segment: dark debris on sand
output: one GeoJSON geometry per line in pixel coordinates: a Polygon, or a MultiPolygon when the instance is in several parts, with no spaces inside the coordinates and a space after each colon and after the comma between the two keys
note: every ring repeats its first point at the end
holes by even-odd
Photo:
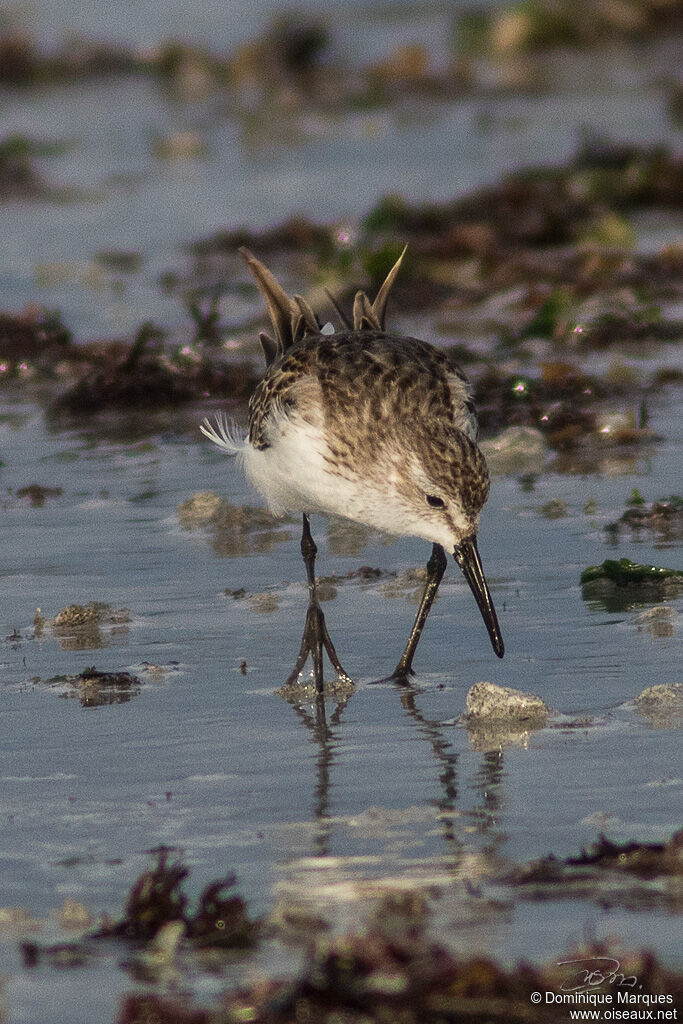
{"type": "MultiPolygon", "coordinates": [[[[541,167],[510,173],[498,184],[481,188],[469,195],[444,202],[413,204],[399,195],[385,197],[366,215],[361,224],[361,244],[374,251],[379,243],[391,236],[399,244],[409,243],[411,254],[441,259],[466,255],[484,258],[489,274],[517,250],[567,245],[581,240],[588,226],[601,222],[607,210],[623,212],[646,208],[680,209],[683,186],[683,161],[661,148],[624,147],[587,140],[573,160],[563,167],[541,167]]],[[[307,251],[323,264],[340,246],[336,225],[323,227],[298,216],[274,228],[256,232],[243,229],[221,232],[195,243],[192,251],[199,257],[234,251],[244,245],[266,254],[307,251]]],[[[382,261],[390,262],[393,252],[382,261]]]]}
{"type": "MultiPolygon", "coordinates": [[[[18,315],[0,314],[0,380],[30,386],[55,417],[91,417],[101,412],[140,412],[208,401],[246,400],[261,375],[261,366],[226,351],[220,307],[251,293],[237,249],[245,244],[277,264],[278,257],[319,294],[309,296],[318,306],[325,301],[321,287],[327,284],[348,307],[357,285],[380,280],[407,241],[407,269],[395,286],[397,314],[429,313],[446,349],[450,335],[461,339],[451,348],[454,359],[466,362],[476,393],[482,431],[490,436],[511,425],[533,426],[559,451],[601,436],[601,443],[639,444],[656,440],[644,416],[613,426],[600,423],[601,404],[618,396],[628,410],[644,408],[644,399],[682,381],[681,372],[667,365],[645,382],[636,373],[598,376],[583,371],[576,362],[599,348],[648,354],[651,346],[683,340],[683,323],[666,317],[683,295],[683,249],[670,245],[648,255],[635,252],[626,214],[639,208],[677,210],[683,193],[683,163],[661,149],[641,149],[589,140],[567,166],[518,172],[493,185],[447,203],[413,205],[400,198],[385,198],[350,234],[339,225],[321,225],[299,218],[265,231],[230,230],[194,244],[191,270],[184,278],[165,278],[165,287],[183,300],[191,321],[186,344],[171,345],[153,324],[143,323],[133,339],[75,344],[57,315],[31,308],[18,315]],[[500,366],[516,361],[536,366],[531,378],[500,366]],[[463,341],[473,330],[487,339],[483,349],[463,341]]],[[[255,333],[249,317],[236,328],[255,333]]]]}
{"type": "Polygon", "coordinates": [[[184,296],[192,289],[223,288],[225,296],[250,294],[237,250],[242,245],[283,264],[285,274],[310,282],[310,297],[325,316],[324,286],[331,287],[341,305],[350,307],[356,287],[381,280],[407,241],[406,271],[397,280],[393,294],[398,315],[430,314],[447,350],[449,337],[487,336],[485,349],[460,340],[450,349],[455,360],[466,364],[473,383],[483,434],[493,435],[509,425],[533,426],[542,432],[550,446],[561,451],[589,439],[610,444],[636,445],[658,440],[647,425],[646,399],[683,380],[676,367],[665,366],[645,381],[635,371],[598,375],[583,371],[576,362],[603,348],[645,355],[663,343],[674,345],[683,341],[683,323],[670,314],[683,297],[683,248],[672,244],[648,255],[634,250],[635,237],[626,215],[641,209],[680,211],[683,192],[683,162],[662,149],[636,148],[588,138],[576,157],[563,167],[539,168],[508,175],[499,183],[446,203],[412,204],[400,197],[383,198],[355,229],[340,224],[322,225],[297,217],[268,230],[233,229],[196,242],[191,250],[192,263],[187,276],[166,280],[170,290],[184,296]],[[616,426],[600,421],[606,403],[617,397],[628,412],[616,426]],[[500,367],[515,359],[535,365],[533,379],[500,367]],[[546,355],[539,359],[535,349],[540,343],[546,355]]]}
{"type": "Polygon", "coordinates": [[[0,140],[0,202],[17,199],[45,199],[50,197],[50,187],[35,167],[32,154],[28,146],[18,144],[17,138],[11,137],[0,140]]]}
{"type": "MultiPolygon", "coordinates": [[[[365,932],[333,936],[318,928],[309,934],[306,960],[289,980],[262,979],[248,987],[227,990],[208,1008],[185,996],[149,991],[127,995],[121,1002],[116,1024],[236,1024],[247,1021],[253,1024],[339,1024],[461,1024],[465,1021],[498,1022],[556,1021],[557,1007],[546,1003],[530,1011],[532,991],[566,991],[568,964],[577,958],[612,958],[615,968],[594,991],[612,991],[622,977],[636,977],[640,993],[668,992],[676,1002],[683,997],[683,975],[665,971],[648,953],[617,952],[606,944],[593,944],[542,968],[521,964],[512,970],[486,958],[460,959],[429,935],[427,906],[423,897],[413,894],[388,894],[378,905],[365,932]]],[[[80,942],[41,947],[36,942],[24,943],[24,964],[29,970],[44,962],[63,967],[80,967],[92,960],[104,939],[130,942],[134,958],[124,964],[134,977],[154,984],[153,957],[179,969],[181,955],[194,953],[193,969],[218,970],[217,956],[245,956],[265,936],[272,940],[278,928],[273,922],[266,935],[262,924],[250,919],[231,875],[206,887],[193,913],[181,888],[189,869],[165,847],[156,849],[156,861],[132,886],[121,918],[85,935],[80,942]],[[179,924],[165,952],[158,938],[179,924]],[[208,946],[213,950],[211,960],[202,961],[208,946]]],[[[514,887],[522,899],[550,899],[579,895],[617,906],[644,907],[648,893],[660,896],[658,905],[667,906],[665,884],[683,875],[683,832],[664,843],[613,843],[602,836],[594,848],[574,858],[549,857],[518,867],[495,884],[514,887]],[[640,903],[625,886],[632,880],[641,885],[640,903]],[[604,880],[622,879],[621,889],[604,889],[604,880]]]]}
{"type": "Polygon", "coordinates": [[[501,182],[448,202],[413,205],[400,196],[385,196],[358,226],[352,248],[348,242],[348,228],[335,224],[322,226],[298,217],[265,231],[228,230],[194,243],[194,265],[187,277],[170,284],[176,290],[238,280],[242,269],[235,253],[243,245],[273,260],[298,257],[297,275],[332,286],[342,303],[350,302],[357,286],[382,279],[406,242],[409,246],[405,273],[398,278],[392,294],[397,310],[412,313],[440,306],[447,299],[456,312],[514,288],[524,288],[518,331],[505,327],[506,315],[498,326],[502,338],[512,346],[530,336],[548,338],[579,351],[626,342],[677,341],[683,337],[683,324],[668,322],[659,314],[658,303],[681,299],[683,249],[671,245],[652,255],[633,252],[633,233],[625,216],[639,209],[680,210],[683,191],[683,162],[663,149],[626,148],[590,139],[565,167],[535,168],[508,175],[501,182]],[[603,308],[586,315],[586,299],[604,296],[603,308]]]}
{"type": "Polygon", "coordinates": [[[29,34],[16,27],[0,33],[0,84],[16,86],[55,85],[65,82],[106,75],[129,73],[143,70],[143,63],[130,50],[101,42],[91,41],[73,36],[62,44],[59,50],[50,53],[43,51],[29,34]]]}
{"type": "MultiPolygon", "coordinates": [[[[551,855],[517,868],[503,879],[508,884],[519,886],[545,884],[554,886],[577,877],[598,880],[603,872],[617,872],[649,880],[668,877],[683,877],[683,829],[673,835],[669,841],[661,843],[614,842],[601,835],[592,848],[582,850],[578,856],[561,858],[551,855]],[[585,869],[580,872],[573,869],[585,869]]],[[[554,890],[555,896],[560,893],[554,890]]]]}
{"type": "Polygon", "coordinates": [[[47,499],[61,496],[63,492],[61,487],[53,487],[34,483],[17,489],[15,493],[18,498],[28,498],[31,507],[36,508],[43,508],[47,499]]]}
{"type": "Polygon", "coordinates": [[[196,913],[187,919],[187,937],[198,947],[210,946],[214,948],[235,949],[246,949],[254,945],[258,931],[258,925],[247,917],[245,901],[236,892],[236,876],[232,873],[224,879],[207,886],[202,893],[196,913]]]}
{"type": "Polygon", "coordinates": [[[198,346],[195,350],[166,351],[162,342],[162,334],[151,325],[145,324],[140,329],[133,343],[120,354],[116,349],[103,353],[98,365],[88,368],[83,376],[54,403],[52,410],[55,414],[67,413],[73,416],[91,415],[109,409],[148,409],[179,405],[207,398],[246,398],[257,381],[251,364],[230,362],[225,359],[210,357],[198,346]]]}
{"type": "Polygon", "coordinates": [[[673,542],[683,540],[683,497],[675,495],[659,499],[647,504],[638,491],[634,491],[627,508],[617,520],[607,525],[604,529],[611,539],[616,540],[623,531],[628,530],[634,538],[639,536],[641,531],[646,530],[653,532],[660,541],[673,542]]]}
{"type": "Polygon", "coordinates": [[[0,381],[22,382],[37,389],[41,398],[48,392],[48,404],[52,415],[91,416],[101,412],[136,409],[141,412],[208,399],[242,399],[249,395],[259,377],[251,363],[234,361],[195,340],[180,348],[169,349],[164,343],[162,333],[148,322],[142,325],[133,341],[99,341],[80,345],[75,343],[57,315],[31,308],[18,315],[0,314],[0,381]],[[51,396],[56,390],[61,392],[56,399],[51,396]]]}
{"type": "MultiPolygon", "coordinates": [[[[421,938],[410,941],[390,941],[377,932],[361,936],[344,936],[317,946],[300,980],[292,985],[265,982],[225,999],[219,1008],[199,1009],[180,997],[129,994],[123,1001],[116,1024],[183,1024],[402,1024],[555,1024],[565,1009],[545,1000],[534,1006],[531,993],[567,991],[562,987],[576,979],[576,967],[555,964],[538,969],[522,964],[510,971],[485,958],[458,961],[438,945],[421,938]]],[[[572,960],[597,960],[605,970],[605,981],[591,989],[603,993],[613,991],[623,977],[626,987],[635,976],[642,995],[670,994],[673,1005],[680,1005],[683,998],[683,976],[661,967],[650,953],[616,952],[605,944],[596,943],[570,952],[572,960]]]]}
{"type": "Polygon", "coordinates": [[[5,366],[3,379],[7,379],[18,372],[21,363],[53,363],[70,350],[72,339],[71,334],[61,321],[60,314],[43,310],[38,307],[30,307],[20,314],[0,313],[0,359],[5,366]]]}
{"type": "Polygon", "coordinates": [[[558,1021],[558,1005],[547,999],[535,1006],[531,993],[567,991],[567,985],[577,981],[577,965],[594,960],[603,970],[603,980],[595,979],[591,990],[606,993],[624,985],[629,991],[635,977],[639,993],[654,996],[665,992],[677,1006],[683,997],[683,976],[662,968],[650,954],[616,951],[605,943],[596,943],[571,951],[565,961],[538,968],[523,963],[509,970],[486,958],[458,959],[420,930],[399,936],[386,933],[380,925],[363,934],[352,934],[315,941],[297,980],[290,982],[265,981],[224,996],[219,1006],[201,1010],[186,999],[150,994],[126,996],[121,1006],[116,1024],[145,1024],[151,1017],[160,1024],[303,1024],[467,1024],[522,1024],[558,1021]]]}
{"type": "Polygon", "coordinates": [[[634,587],[667,584],[683,586],[683,570],[676,570],[648,564],[646,565],[635,563],[625,557],[618,560],[610,559],[606,560],[600,565],[587,567],[581,574],[581,583],[585,584],[605,580],[622,587],[634,587]]]}
{"type": "Polygon", "coordinates": [[[257,39],[241,45],[234,53],[217,54],[192,43],[170,38],[151,48],[140,48],[94,40],[72,34],[65,38],[57,48],[46,50],[26,31],[19,26],[0,27],[0,84],[28,87],[57,85],[87,79],[125,75],[149,75],[173,83],[193,71],[204,78],[207,86],[238,90],[244,80],[253,78],[255,83],[273,87],[290,82],[307,83],[315,96],[323,85],[316,81],[313,74],[318,66],[320,56],[329,43],[329,35],[324,25],[317,20],[286,16],[277,17],[257,39]]]}
{"type": "Polygon", "coordinates": [[[681,210],[683,162],[659,148],[641,148],[587,139],[579,154],[564,167],[519,171],[466,197],[445,203],[414,205],[397,196],[383,199],[359,225],[351,248],[341,225],[322,226],[298,217],[266,231],[229,230],[194,245],[194,267],[177,288],[233,281],[232,287],[244,290],[237,250],[242,245],[288,264],[288,272],[309,278],[314,288],[330,284],[342,304],[350,305],[356,286],[381,279],[406,241],[409,245],[407,272],[400,275],[393,293],[399,313],[435,312],[443,318],[436,326],[446,348],[448,337],[472,329],[494,335],[494,343],[482,354],[463,342],[452,347],[455,359],[466,363],[475,388],[481,431],[489,436],[510,425],[535,426],[557,450],[567,449],[589,437],[604,443],[637,444],[657,439],[648,426],[645,399],[665,386],[680,384],[681,375],[667,367],[644,382],[634,374],[596,376],[581,370],[576,361],[601,348],[646,353],[652,346],[683,341],[683,323],[666,315],[683,298],[683,249],[672,245],[650,254],[637,253],[627,215],[641,209],[681,210]],[[538,343],[546,344],[546,359],[532,358],[540,370],[532,379],[501,369],[501,362],[528,355],[538,343]],[[628,410],[646,410],[614,426],[601,421],[601,403],[620,396],[628,410]],[[500,311],[485,313],[487,303],[500,311]]]}
{"type": "Polygon", "coordinates": [[[513,59],[523,54],[529,55],[558,47],[579,46],[587,47],[600,46],[617,42],[636,43],[662,32],[676,32],[683,24],[683,17],[678,0],[629,0],[625,3],[611,3],[605,0],[520,0],[487,9],[469,8],[460,19],[460,49],[464,54],[513,59]]]}
{"type": "Polygon", "coordinates": [[[591,850],[583,850],[578,857],[566,858],[567,867],[582,866],[612,869],[646,879],[654,879],[660,877],[683,877],[683,829],[673,835],[671,839],[664,843],[647,843],[629,842],[621,844],[610,841],[602,834],[591,850]]]}
{"type": "Polygon", "coordinates": [[[588,141],[566,167],[542,167],[510,173],[499,184],[479,189],[471,195],[444,203],[413,205],[398,197],[383,199],[366,217],[364,224],[367,231],[389,231],[408,238],[416,249],[425,255],[443,257],[464,253],[495,257],[495,253],[528,246],[564,245],[579,240],[587,226],[604,215],[606,209],[624,211],[647,207],[680,208],[681,187],[683,183],[683,161],[673,157],[663,148],[613,147],[588,141]]]}
{"type": "MultiPolygon", "coordinates": [[[[125,671],[114,672],[100,671],[92,666],[75,675],[58,675],[45,680],[46,684],[53,687],[66,687],[61,695],[67,697],[77,697],[83,707],[88,708],[127,703],[140,692],[142,684],[138,677],[125,671]]],[[[73,646],[78,649],[94,645],[87,643],[77,643],[73,646]]],[[[84,626],[83,631],[86,640],[90,632],[84,626]]],[[[98,634],[96,646],[103,646],[98,634]]],[[[34,682],[41,682],[37,678],[34,682]]]]}
{"type": "Polygon", "coordinates": [[[547,89],[547,65],[532,58],[561,46],[639,45],[651,38],[676,32],[683,22],[677,0],[628,0],[619,4],[605,0],[516,0],[487,9],[469,8],[451,13],[453,45],[447,58],[434,63],[426,45],[405,43],[369,65],[349,58],[348,47],[336,47],[329,24],[315,14],[287,13],[277,14],[259,35],[228,52],[217,52],[181,39],[169,39],[152,48],[135,48],[71,35],[50,51],[42,48],[21,25],[0,25],[0,84],[22,87],[45,86],[115,75],[142,75],[154,77],[167,88],[190,100],[216,90],[224,91],[248,130],[251,124],[266,121],[265,110],[287,119],[294,113],[312,109],[331,113],[378,108],[409,97],[449,100],[473,92],[525,88],[547,89]],[[519,55],[525,55],[525,67],[521,73],[519,55]]]}
{"type": "Polygon", "coordinates": [[[518,896],[529,900],[579,899],[590,900],[602,907],[623,908],[636,911],[656,908],[679,914],[683,906],[681,880],[683,876],[683,829],[666,841],[659,843],[633,842],[615,842],[601,835],[592,848],[582,850],[578,856],[561,858],[551,855],[515,868],[499,881],[514,888],[518,896]]]}
{"type": "MultiPolygon", "coordinates": [[[[51,201],[56,202],[73,201],[83,194],[71,188],[61,187],[49,182],[38,169],[37,160],[61,153],[69,144],[38,141],[24,135],[15,133],[0,138],[0,203],[11,201],[51,201]]],[[[2,60],[1,47],[0,47],[0,68],[2,60]]]]}
{"type": "Polygon", "coordinates": [[[119,937],[142,942],[151,940],[163,925],[172,921],[183,920],[188,900],[179,887],[189,874],[189,869],[180,861],[170,859],[168,849],[161,847],[157,852],[157,863],[144,872],[132,886],[127,899],[122,919],[93,934],[95,938],[119,937]]]}
{"type": "Polygon", "coordinates": [[[592,443],[594,447],[639,445],[660,440],[659,436],[647,425],[647,404],[652,388],[650,383],[641,382],[626,374],[622,380],[616,376],[590,374],[580,369],[576,362],[560,359],[538,362],[535,375],[505,372],[492,363],[472,375],[479,422],[483,435],[495,434],[509,427],[532,427],[541,432],[550,448],[560,451],[570,450],[580,444],[592,443]],[[617,397],[630,411],[629,415],[610,417],[604,408],[617,397]]]}

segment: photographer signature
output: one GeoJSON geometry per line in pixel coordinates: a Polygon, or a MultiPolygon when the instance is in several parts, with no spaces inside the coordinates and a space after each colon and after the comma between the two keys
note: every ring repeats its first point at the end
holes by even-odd
{"type": "Polygon", "coordinates": [[[633,988],[637,985],[638,980],[636,976],[626,976],[620,971],[621,965],[617,959],[606,957],[593,957],[559,961],[557,966],[572,965],[576,968],[560,987],[562,992],[576,992],[587,991],[605,984],[633,988]]]}

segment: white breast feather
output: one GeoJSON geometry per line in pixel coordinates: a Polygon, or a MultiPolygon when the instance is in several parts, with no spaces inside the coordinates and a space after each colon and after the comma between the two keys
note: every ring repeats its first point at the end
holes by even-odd
{"type": "Polygon", "coordinates": [[[297,416],[291,417],[280,407],[274,406],[269,416],[266,432],[270,445],[262,450],[247,444],[244,454],[244,467],[249,480],[265,497],[271,510],[277,515],[287,511],[319,511],[328,510],[325,483],[329,476],[324,458],[327,446],[320,428],[297,416]]]}

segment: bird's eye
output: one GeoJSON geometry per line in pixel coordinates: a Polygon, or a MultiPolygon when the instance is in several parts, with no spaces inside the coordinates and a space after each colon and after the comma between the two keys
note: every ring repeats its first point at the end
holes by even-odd
{"type": "Polygon", "coordinates": [[[433,495],[427,495],[426,498],[428,504],[433,508],[445,508],[445,503],[440,497],[433,495]]]}

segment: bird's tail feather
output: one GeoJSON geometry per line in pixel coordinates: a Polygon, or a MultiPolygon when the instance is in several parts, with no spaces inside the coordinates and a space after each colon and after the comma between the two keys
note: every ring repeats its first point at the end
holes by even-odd
{"type": "Polygon", "coordinates": [[[217,413],[215,417],[215,426],[208,418],[204,419],[199,428],[206,437],[228,455],[237,455],[244,452],[247,442],[245,431],[223,413],[217,413]]]}

